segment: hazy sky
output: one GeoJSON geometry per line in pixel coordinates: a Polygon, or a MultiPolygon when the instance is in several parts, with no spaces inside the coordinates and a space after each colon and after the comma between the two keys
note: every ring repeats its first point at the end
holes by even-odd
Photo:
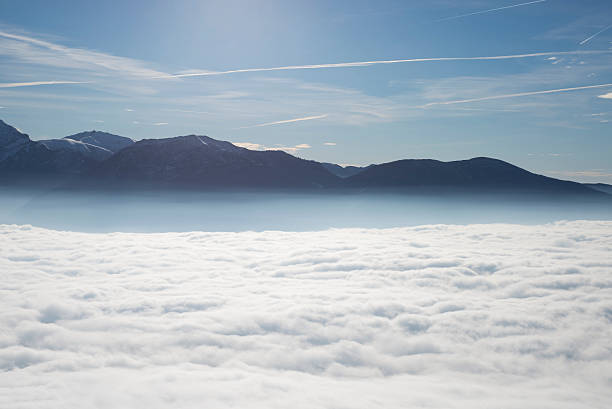
{"type": "Polygon", "coordinates": [[[57,1],[0,0],[0,118],[29,134],[34,139],[56,138],[92,128],[140,139],[197,133],[258,148],[282,147],[302,157],[345,164],[367,164],[407,158],[463,159],[478,156],[493,156],[548,175],[576,180],[612,182],[612,15],[610,0],[566,0],[298,1],[57,1]]]}

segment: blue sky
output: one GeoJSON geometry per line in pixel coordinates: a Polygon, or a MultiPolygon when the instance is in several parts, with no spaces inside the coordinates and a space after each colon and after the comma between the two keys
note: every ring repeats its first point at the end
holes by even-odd
{"type": "Polygon", "coordinates": [[[61,137],[84,130],[99,129],[139,139],[198,133],[260,149],[279,147],[306,159],[361,165],[407,158],[464,159],[477,156],[493,156],[537,172],[566,179],[612,183],[612,4],[609,0],[551,0],[529,1],[496,0],[368,1],[141,1],[119,2],[0,0],[0,118],[38,139],[61,137]],[[423,59],[433,60],[379,63],[383,61],[423,59]],[[468,57],[503,57],[496,59],[463,59],[468,57]],[[370,64],[343,64],[354,62],[375,62],[370,64]]]}

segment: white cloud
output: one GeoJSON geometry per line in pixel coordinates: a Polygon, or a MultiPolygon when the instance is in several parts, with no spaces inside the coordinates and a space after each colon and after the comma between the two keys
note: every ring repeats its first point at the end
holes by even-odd
{"type": "Polygon", "coordinates": [[[324,142],[324,145],[329,146],[335,146],[338,145],[334,142],[324,142]]]}
{"type": "Polygon", "coordinates": [[[612,92],[611,92],[609,93],[608,93],[598,96],[599,98],[608,99],[612,99],[612,92]]]}
{"type": "Polygon", "coordinates": [[[290,153],[295,153],[300,150],[305,149],[311,148],[311,146],[307,144],[300,144],[293,146],[283,146],[279,145],[272,147],[268,147],[264,145],[256,143],[248,142],[232,142],[234,145],[248,149],[253,150],[281,150],[286,151],[290,153]]]}
{"type": "Polygon", "coordinates": [[[577,180],[583,182],[593,182],[591,183],[607,182],[612,179],[612,173],[601,170],[581,170],[577,171],[550,171],[544,172],[554,177],[569,178],[573,180],[577,180]]]}
{"type": "Polygon", "coordinates": [[[153,123],[154,126],[164,126],[169,124],[166,122],[156,122],[158,123],[153,123]]]}
{"type": "Polygon", "coordinates": [[[0,226],[0,269],[2,276],[0,355],[0,407],[129,407],[133,408],[194,407],[390,408],[411,407],[452,408],[495,407],[502,401],[507,408],[603,408],[612,398],[609,380],[612,376],[610,277],[611,222],[577,221],[538,226],[497,225],[431,226],[391,229],[336,229],[318,232],[91,234],[53,231],[25,226],[0,226]]]}
{"type": "Polygon", "coordinates": [[[260,144],[248,142],[232,142],[233,145],[237,146],[251,150],[265,150],[264,146],[260,144]]]}
{"type": "Polygon", "coordinates": [[[166,74],[155,70],[147,68],[144,63],[130,58],[116,56],[100,52],[77,48],[68,47],[33,37],[29,35],[11,33],[4,31],[0,31],[0,54],[27,63],[63,68],[82,69],[96,72],[100,74],[119,74],[134,77],[147,78],[166,74]]]}

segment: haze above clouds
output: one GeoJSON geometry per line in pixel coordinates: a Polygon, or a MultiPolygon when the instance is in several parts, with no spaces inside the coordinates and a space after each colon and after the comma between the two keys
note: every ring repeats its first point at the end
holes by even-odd
{"type": "Polygon", "coordinates": [[[612,222],[576,221],[534,226],[502,225],[439,225],[389,229],[341,229],[304,233],[275,232],[130,234],[126,233],[91,234],[55,231],[26,226],[0,225],[0,271],[4,272],[0,290],[0,385],[1,408],[79,408],[112,407],[150,408],[227,407],[459,408],[494,407],[514,408],[606,408],[612,398],[612,289],[612,222]]]}

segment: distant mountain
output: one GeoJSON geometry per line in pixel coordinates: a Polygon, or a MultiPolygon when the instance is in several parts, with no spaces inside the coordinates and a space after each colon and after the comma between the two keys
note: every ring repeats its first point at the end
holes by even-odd
{"type": "Polygon", "coordinates": [[[605,193],[610,194],[612,194],[612,185],[601,183],[584,183],[583,185],[595,190],[605,193]]]}
{"type": "Polygon", "coordinates": [[[148,186],[228,188],[232,187],[255,188],[316,188],[338,186],[339,178],[327,171],[320,163],[297,158],[282,151],[255,151],[235,146],[229,142],[215,140],[206,136],[188,135],[171,138],[141,140],[115,154],[86,175],[85,179],[97,181],[106,185],[142,184],[148,186]]]}
{"type": "Polygon", "coordinates": [[[359,173],[346,179],[345,184],[350,187],[359,188],[392,188],[396,189],[417,188],[449,188],[465,190],[490,190],[523,191],[548,193],[585,194],[597,193],[592,189],[574,182],[560,180],[535,174],[500,160],[482,157],[466,160],[444,162],[428,159],[403,160],[371,166],[359,173]]]}
{"type": "Polygon", "coordinates": [[[606,196],[603,192],[612,193],[612,186],[601,184],[581,184],[538,175],[497,159],[484,158],[447,162],[427,159],[403,160],[360,168],[352,166],[344,167],[329,163],[321,163],[295,157],[283,151],[254,151],[205,136],[191,135],[160,139],[147,139],[136,142],[129,138],[98,131],[85,132],[54,140],[33,141],[25,134],[0,120],[0,178],[2,182],[19,185],[49,181],[55,186],[61,184],[74,187],[134,188],[173,187],[191,189],[260,189],[267,188],[300,189],[326,188],[371,191],[382,189],[396,191],[489,192],[493,191],[606,196]]]}
{"type": "Polygon", "coordinates": [[[42,143],[30,140],[29,136],[0,120],[0,175],[4,181],[18,178],[27,177],[49,178],[61,175],[70,175],[77,174],[93,165],[94,161],[78,152],[68,151],[55,151],[50,149],[42,143]]]}
{"type": "Polygon", "coordinates": [[[125,148],[134,144],[133,140],[129,138],[100,131],[92,130],[64,137],[69,140],[79,141],[83,143],[96,146],[107,150],[113,153],[115,153],[125,148]]]}
{"type": "Polygon", "coordinates": [[[129,138],[98,131],[84,132],[60,139],[32,141],[29,136],[0,120],[0,178],[5,182],[27,180],[54,180],[59,183],[68,178],[88,172],[101,162],[109,158],[116,152],[135,143],[129,138]]]}
{"type": "Polygon", "coordinates": [[[331,163],[327,163],[323,162],[322,165],[330,172],[337,176],[342,178],[346,178],[354,175],[363,171],[367,167],[347,166],[343,166],[331,163]]]}

